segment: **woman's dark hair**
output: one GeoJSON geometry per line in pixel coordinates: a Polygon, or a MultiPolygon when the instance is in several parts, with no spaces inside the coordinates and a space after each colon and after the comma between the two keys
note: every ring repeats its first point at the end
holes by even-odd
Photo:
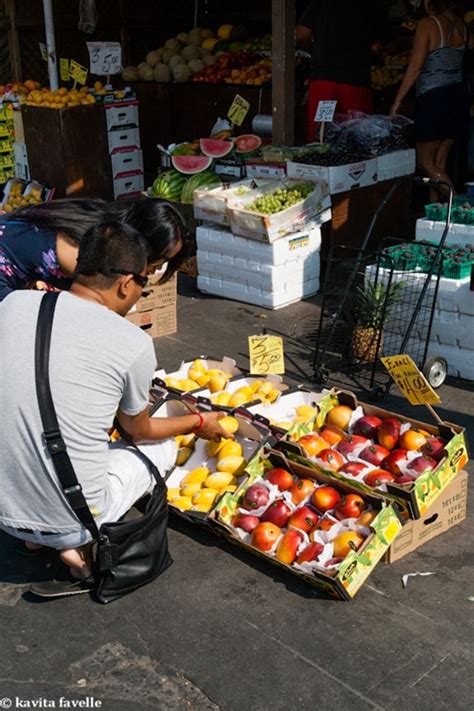
{"type": "Polygon", "coordinates": [[[183,218],[177,209],[166,201],[146,198],[133,201],[118,201],[110,203],[100,199],[88,198],[75,198],[46,202],[39,205],[20,208],[4,219],[28,221],[37,226],[61,233],[75,243],[79,243],[87,230],[96,225],[107,222],[123,222],[135,228],[148,243],[148,263],[166,259],[180,242],[182,246],[180,251],[168,261],[167,269],[160,282],[168,281],[191,252],[192,242],[183,218]]]}
{"type": "Polygon", "coordinates": [[[124,223],[114,222],[95,225],[87,230],[80,243],[77,264],[73,277],[75,281],[101,289],[109,288],[123,275],[129,274],[140,275],[147,265],[148,247],[146,240],[132,227],[124,223]]]}

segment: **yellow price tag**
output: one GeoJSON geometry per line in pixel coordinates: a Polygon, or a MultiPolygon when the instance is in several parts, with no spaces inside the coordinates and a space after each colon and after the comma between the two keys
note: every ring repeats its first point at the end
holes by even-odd
{"type": "Polygon", "coordinates": [[[70,62],[69,73],[71,78],[76,82],[80,84],[85,85],[87,81],[88,69],[75,61],[71,59],[70,62]]]}
{"type": "Polygon", "coordinates": [[[250,362],[250,373],[256,375],[281,374],[285,372],[283,344],[283,339],[277,336],[261,335],[259,336],[252,336],[248,337],[250,362]]]}
{"type": "Polygon", "coordinates": [[[59,62],[60,68],[60,76],[61,80],[66,82],[70,80],[70,78],[69,59],[65,58],[60,58],[59,62]]]}
{"type": "Polygon", "coordinates": [[[250,108],[250,103],[241,96],[237,94],[235,97],[229,110],[227,116],[232,123],[236,125],[241,126],[250,108]]]}
{"type": "Polygon", "coordinates": [[[428,405],[439,404],[441,400],[416,365],[410,356],[401,354],[401,355],[382,357],[381,361],[389,373],[404,395],[412,405],[428,405]]]}

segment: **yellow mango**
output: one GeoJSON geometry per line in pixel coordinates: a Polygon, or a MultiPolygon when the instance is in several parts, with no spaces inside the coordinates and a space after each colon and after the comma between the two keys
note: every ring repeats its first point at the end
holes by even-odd
{"type": "Polygon", "coordinates": [[[194,494],[191,501],[193,506],[200,505],[208,505],[208,507],[211,507],[219,493],[218,490],[209,488],[203,488],[198,492],[194,494]]]}
{"type": "Polygon", "coordinates": [[[181,389],[180,386],[179,382],[176,378],[170,377],[165,377],[165,382],[167,386],[176,389],[181,389]]]}
{"type": "Polygon", "coordinates": [[[227,440],[223,439],[222,439],[217,442],[218,441],[208,441],[206,445],[207,452],[209,456],[209,457],[213,457],[217,455],[217,454],[224,445],[227,440]]]}
{"type": "Polygon", "coordinates": [[[219,458],[223,458],[229,456],[242,456],[243,451],[240,443],[236,441],[232,440],[220,440],[223,442],[222,446],[218,449],[219,454],[219,458]]]}
{"type": "Polygon", "coordinates": [[[196,381],[200,387],[205,387],[209,384],[210,376],[206,373],[199,375],[196,379],[196,381]]]}
{"type": "Polygon", "coordinates": [[[205,480],[211,473],[209,468],[205,466],[201,466],[196,468],[185,475],[185,476],[181,482],[181,487],[187,486],[189,484],[198,483],[203,484],[205,480]]]}
{"type": "Polygon", "coordinates": [[[258,389],[261,394],[266,395],[272,390],[274,389],[273,383],[269,381],[263,381],[258,389]]]}
{"type": "Polygon", "coordinates": [[[191,497],[200,490],[202,486],[200,482],[196,482],[194,483],[188,484],[182,487],[181,490],[181,495],[187,497],[191,497]]]}
{"type": "Polygon", "coordinates": [[[236,476],[237,476],[242,472],[244,468],[246,463],[245,459],[241,456],[237,456],[231,455],[232,456],[223,457],[222,459],[218,459],[216,467],[217,471],[222,472],[228,472],[236,476]]]}
{"type": "Polygon", "coordinates": [[[198,389],[199,387],[197,383],[190,379],[181,379],[179,382],[179,388],[184,391],[189,392],[198,389]]]}
{"type": "Polygon", "coordinates": [[[208,504],[200,504],[196,505],[193,505],[191,510],[197,512],[207,513],[209,511],[210,505],[208,504]]]}
{"type": "Polygon", "coordinates": [[[308,417],[306,416],[298,416],[294,418],[293,423],[296,424],[303,424],[308,422],[308,417]]]}
{"type": "Polygon", "coordinates": [[[203,376],[203,374],[201,371],[191,367],[188,370],[188,379],[190,379],[196,382],[198,382],[199,378],[203,376]]]}
{"type": "Polygon", "coordinates": [[[192,508],[192,502],[191,498],[182,496],[173,499],[171,503],[175,507],[180,509],[181,510],[188,510],[192,508]]]}
{"type": "Polygon", "coordinates": [[[317,410],[313,407],[304,403],[303,405],[297,406],[295,410],[298,417],[307,417],[305,418],[310,419],[317,414],[317,410]]]}
{"type": "Polygon", "coordinates": [[[239,426],[238,422],[235,417],[229,416],[225,416],[219,420],[219,424],[230,434],[234,434],[238,430],[239,426]]]}
{"type": "Polygon", "coordinates": [[[226,492],[233,493],[237,490],[237,485],[233,484],[229,484],[225,489],[226,492]]]}
{"type": "Polygon", "coordinates": [[[217,375],[223,376],[227,381],[231,376],[230,375],[230,374],[220,369],[210,369],[206,372],[208,372],[210,376],[217,375]]]}
{"type": "Polygon", "coordinates": [[[253,392],[255,393],[260,389],[263,384],[264,381],[260,380],[255,380],[250,386],[253,392]]]}
{"type": "Polygon", "coordinates": [[[223,374],[215,374],[211,375],[208,383],[208,387],[211,393],[219,392],[225,389],[227,383],[227,379],[225,378],[223,374]]]}
{"type": "Polygon", "coordinates": [[[222,392],[215,396],[215,404],[226,407],[229,406],[230,401],[232,396],[229,392],[222,392]]]}
{"type": "Polygon", "coordinates": [[[280,391],[276,389],[272,389],[267,393],[265,398],[267,402],[272,403],[276,401],[279,397],[281,393],[280,391]]]}
{"type": "Polygon", "coordinates": [[[210,489],[215,489],[219,491],[225,488],[232,482],[233,476],[228,472],[224,472],[222,471],[213,473],[204,481],[204,486],[210,489]]]}
{"type": "Polygon", "coordinates": [[[206,369],[201,359],[195,359],[193,362],[191,367],[195,370],[205,374],[206,370],[206,369]]]}
{"type": "Polygon", "coordinates": [[[248,386],[243,386],[234,392],[234,395],[243,395],[248,398],[251,399],[253,396],[254,391],[251,387],[247,385],[248,386]]]}
{"type": "Polygon", "coordinates": [[[196,437],[197,436],[193,433],[188,433],[190,434],[181,435],[181,446],[194,448],[196,437]]]}
{"type": "Polygon", "coordinates": [[[177,466],[183,466],[192,454],[193,453],[193,449],[189,447],[180,447],[177,453],[176,462],[175,462],[177,466]]]}
{"type": "Polygon", "coordinates": [[[180,495],[180,489],[178,488],[169,488],[167,491],[167,500],[170,501],[179,497],[180,495]]]}
{"type": "Polygon", "coordinates": [[[294,424],[292,422],[284,421],[281,422],[277,422],[276,425],[278,427],[281,429],[285,430],[289,430],[293,425],[294,424]]]}
{"type": "Polygon", "coordinates": [[[233,408],[239,407],[253,400],[253,394],[249,397],[242,393],[234,393],[230,399],[229,406],[233,408]]]}

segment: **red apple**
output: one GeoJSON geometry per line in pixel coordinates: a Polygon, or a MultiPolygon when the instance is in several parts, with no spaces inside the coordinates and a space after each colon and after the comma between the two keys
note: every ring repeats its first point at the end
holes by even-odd
{"type": "Polygon", "coordinates": [[[378,417],[369,415],[360,418],[354,425],[352,429],[352,434],[360,435],[370,439],[374,439],[376,435],[378,427],[382,424],[382,420],[378,417]]]}
{"type": "Polygon", "coordinates": [[[308,533],[317,524],[319,517],[315,511],[308,506],[304,505],[294,511],[287,523],[288,527],[293,527],[308,533]]]}
{"type": "Polygon", "coordinates": [[[367,504],[362,497],[356,494],[346,494],[341,500],[336,507],[335,512],[335,516],[340,520],[347,518],[358,518],[362,512],[367,508],[367,504]]]}
{"type": "Polygon", "coordinates": [[[268,488],[261,484],[255,484],[250,486],[245,493],[242,507],[248,510],[252,510],[257,509],[268,504],[269,498],[269,493],[268,488]]]}
{"type": "Polygon", "coordinates": [[[300,564],[306,562],[311,562],[315,560],[320,556],[324,549],[324,547],[321,543],[313,542],[308,545],[299,555],[297,559],[297,563],[300,564]]]}
{"type": "Polygon", "coordinates": [[[339,470],[340,473],[345,473],[350,474],[353,476],[357,476],[367,469],[367,465],[363,463],[359,462],[348,462],[342,466],[339,470]]]}
{"type": "Polygon", "coordinates": [[[322,486],[317,488],[313,494],[311,500],[317,510],[323,513],[332,509],[339,503],[341,496],[335,488],[330,486],[322,486]]]}
{"type": "Polygon", "coordinates": [[[283,536],[278,545],[276,552],[276,559],[290,566],[295,560],[297,556],[297,551],[303,540],[303,534],[299,531],[295,529],[289,529],[283,536]]]}
{"type": "Polygon", "coordinates": [[[390,472],[397,477],[402,476],[403,473],[400,468],[399,464],[407,459],[407,451],[403,449],[393,449],[390,453],[381,463],[382,468],[390,472]]]}
{"type": "Polygon", "coordinates": [[[270,505],[263,514],[261,518],[262,522],[270,522],[283,529],[287,524],[292,512],[290,508],[281,498],[271,503],[270,505]]]}
{"type": "Polygon", "coordinates": [[[260,519],[256,516],[248,514],[237,513],[232,520],[232,525],[245,531],[251,533],[254,529],[260,522],[260,519]]]}
{"type": "Polygon", "coordinates": [[[282,468],[276,468],[268,471],[265,475],[264,478],[272,484],[276,485],[280,491],[284,491],[291,488],[293,484],[293,477],[290,472],[282,468]]]}
{"type": "Polygon", "coordinates": [[[382,462],[389,454],[389,450],[379,445],[374,444],[367,447],[359,454],[360,458],[366,461],[375,466],[379,466],[382,462]]]}
{"type": "Polygon", "coordinates": [[[387,449],[390,450],[394,449],[397,445],[400,435],[401,421],[395,418],[387,418],[382,423],[378,429],[377,436],[378,443],[387,449]]]}
{"type": "Polygon", "coordinates": [[[427,470],[432,471],[438,466],[438,462],[434,459],[426,455],[421,455],[414,459],[409,463],[407,468],[414,471],[418,473],[422,473],[427,470]]]}
{"type": "Polygon", "coordinates": [[[368,439],[362,436],[356,435],[348,435],[337,445],[337,449],[342,455],[346,457],[353,452],[356,448],[369,443],[368,439]]]}
{"type": "Polygon", "coordinates": [[[280,528],[269,522],[261,522],[253,529],[251,542],[253,546],[262,551],[268,551],[272,548],[279,538],[281,534],[280,528]]]}
{"type": "Polygon", "coordinates": [[[445,441],[438,437],[430,437],[426,442],[421,448],[421,452],[439,462],[447,455],[445,448],[445,441]]]}
{"type": "Polygon", "coordinates": [[[332,449],[325,449],[318,454],[317,459],[324,463],[324,467],[332,471],[338,471],[340,467],[344,465],[345,461],[342,455],[338,452],[332,449]]]}
{"type": "Polygon", "coordinates": [[[395,477],[388,471],[378,468],[380,469],[375,469],[369,472],[364,478],[365,483],[369,486],[374,487],[378,486],[384,483],[391,482],[395,482],[395,477]]]}

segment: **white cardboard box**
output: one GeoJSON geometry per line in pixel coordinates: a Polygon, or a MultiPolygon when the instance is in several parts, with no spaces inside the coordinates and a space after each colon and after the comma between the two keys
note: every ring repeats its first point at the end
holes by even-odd
{"type": "Polygon", "coordinates": [[[114,198],[117,199],[126,198],[137,195],[140,195],[144,189],[144,176],[142,172],[124,177],[116,178],[113,180],[114,194],[114,198]]]}
{"type": "Polygon", "coordinates": [[[302,164],[292,161],[288,161],[287,166],[287,175],[292,178],[314,180],[324,180],[328,182],[329,186],[330,194],[336,194],[358,188],[362,187],[366,187],[377,183],[378,178],[377,167],[377,158],[365,161],[341,166],[328,167],[302,164]]]}
{"type": "Polygon", "coordinates": [[[14,147],[15,173],[15,177],[25,180],[30,180],[30,174],[27,153],[27,148],[25,143],[14,142],[14,147]]]}
{"type": "Polygon", "coordinates": [[[106,114],[107,130],[126,125],[138,126],[139,119],[138,108],[138,102],[134,102],[119,106],[115,105],[106,105],[106,114]]]}
{"type": "Polygon", "coordinates": [[[139,129],[135,127],[126,127],[122,128],[114,128],[108,132],[108,138],[109,150],[111,154],[124,149],[132,150],[133,149],[140,149],[140,138],[139,129]]]}
{"type": "Polygon", "coordinates": [[[378,182],[415,173],[416,166],[416,152],[413,148],[389,153],[378,157],[377,159],[378,175],[378,182]]]}
{"type": "MultiPolygon", "coordinates": [[[[416,227],[416,240],[421,241],[430,241],[439,242],[445,229],[445,223],[422,218],[417,220],[416,227]]],[[[472,245],[474,241],[474,225],[470,225],[451,223],[449,229],[446,239],[446,245],[456,244],[465,245],[472,245]]]]}
{"type": "Polygon", "coordinates": [[[320,285],[319,277],[297,284],[290,284],[278,291],[266,291],[256,287],[246,287],[239,283],[216,277],[198,275],[197,282],[198,287],[202,292],[252,304],[270,309],[277,309],[313,295],[319,291],[320,285]]]}
{"type": "Polygon", "coordinates": [[[143,172],[143,155],[141,150],[133,150],[129,151],[123,151],[111,154],[112,174],[113,178],[122,177],[130,173],[137,172],[143,172]]]}

